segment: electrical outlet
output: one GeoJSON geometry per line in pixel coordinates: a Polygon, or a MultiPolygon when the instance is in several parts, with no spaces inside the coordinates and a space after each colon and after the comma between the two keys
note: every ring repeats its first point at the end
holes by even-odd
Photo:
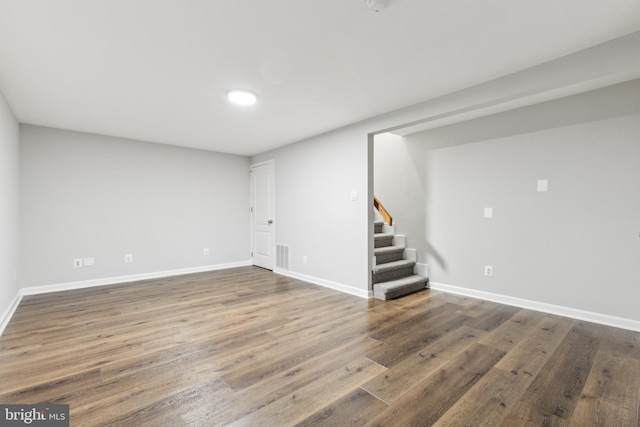
{"type": "Polygon", "coordinates": [[[74,258],[73,263],[74,268],[78,268],[83,267],[83,259],[75,259],[74,258]]]}
{"type": "Polygon", "coordinates": [[[204,256],[208,256],[210,254],[209,249],[210,248],[204,248],[203,250],[203,254],[204,256]]]}
{"type": "Polygon", "coordinates": [[[484,268],[484,275],[487,276],[493,276],[493,266],[487,265],[485,265],[484,268]]]}
{"type": "Polygon", "coordinates": [[[308,259],[307,256],[303,256],[302,259],[303,263],[306,264],[308,263],[308,259]]]}
{"type": "Polygon", "coordinates": [[[125,257],[125,263],[132,263],[133,261],[133,255],[131,254],[126,254],[125,257]]]}

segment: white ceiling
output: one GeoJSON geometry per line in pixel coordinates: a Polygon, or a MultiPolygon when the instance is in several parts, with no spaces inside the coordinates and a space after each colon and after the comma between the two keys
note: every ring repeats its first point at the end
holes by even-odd
{"type": "Polygon", "coordinates": [[[386,12],[375,13],[367,10],[364,0],[0,0],[0,88],[20,122],[245,155],[256,154],[349,124],[521,70],[640,30],[640,0],[392,0],[386,12]],[[229,105],[224,92],[237,87],[250,89],[260,94],[259,104],[248,108],[229,105]]]}

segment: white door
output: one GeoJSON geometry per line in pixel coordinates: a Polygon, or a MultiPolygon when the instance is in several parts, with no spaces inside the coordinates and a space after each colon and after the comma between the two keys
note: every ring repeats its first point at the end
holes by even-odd
{"type": "Polygon", "coordinates": [[[274,234],[275,229],[274,220],[274,165],[272,161],[251,165],[250,171],[251,177],[251,207],[252,241],[252,255],[253,265],[271,270],[273,270],[274,260],[274,234]]]}

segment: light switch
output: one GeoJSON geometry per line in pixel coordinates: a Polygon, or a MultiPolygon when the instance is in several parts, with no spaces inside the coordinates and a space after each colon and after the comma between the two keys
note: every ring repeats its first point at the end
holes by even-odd
{"type": "Polygon", "coordinates": [[[492,218],[493,216],[493,210],[491,207],[487,207],[485,208],[484,209],[484,218],[492,218]]]}
{"type": "Polygon", "coordinates": [[[544,179],[537,181],[537,191],[540,192],[546,192],[548,189],[548,180],[544,179]]]}
{"type": "Polygon", "coordinates": [[[358,192],[356,191],[352,191],[350,194],[350,200],[353,201],[357,201],[358,199],[358,192]]]}

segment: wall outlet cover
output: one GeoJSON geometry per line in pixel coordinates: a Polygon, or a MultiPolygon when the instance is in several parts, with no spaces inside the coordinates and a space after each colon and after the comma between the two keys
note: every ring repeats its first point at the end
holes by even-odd
{"type": "Polygon", "coordinates": [[[493,276],[493,267],[489,265],[485,265],[484,270],[485,277],[486,276],[493,276]]]}

